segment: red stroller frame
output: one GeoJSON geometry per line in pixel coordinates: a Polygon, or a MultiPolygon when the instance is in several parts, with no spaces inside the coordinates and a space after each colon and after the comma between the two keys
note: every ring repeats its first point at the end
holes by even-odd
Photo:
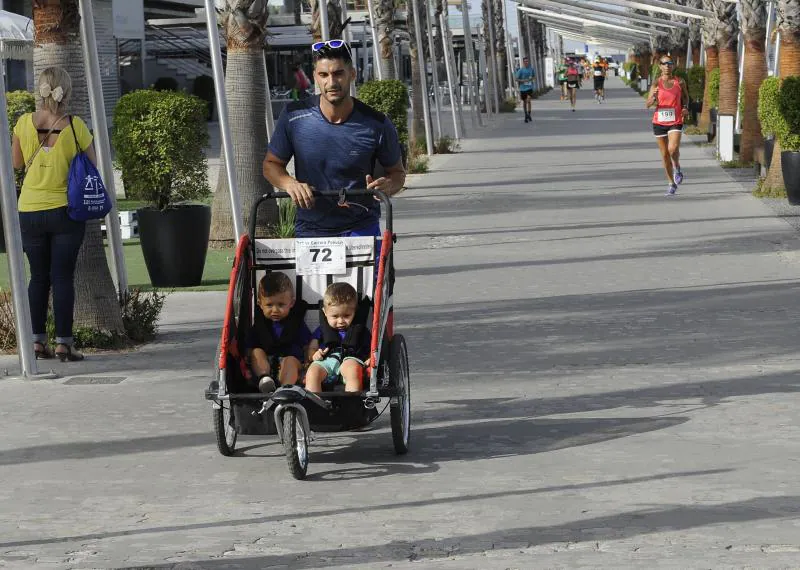
{"type": "MultiPolygon", "coordinates": [[[[324,430],[346,429],[366,425],[377,417],[376,406],[386,397],[389,401],[392,435],[395,451],[400,454],[407,452],[410,432],[410,391],[407,350],[404,338],[393,331],[393,293],[394,283],[392,213],[391,200],[380,191],[355,190],[334,192],[315,192],[315,194],[338,197],[340,203],[345,204],[348,196],[374,196],[380,199],[385,209],[386,229],[381,237],[377,277],[374,282],[371,328],[370,363],[365,372],[366,384],[360,392],[329,391],[318,394],[307,391],[302,386],[282,386],[270,395],[255,391],[246,360],[246,338],[252,322],[256,284],[256,271],[265,268],[259,265],[256,253],[257,242],[254,238],[258,209],[265,201],[290,197],[285,192],[277,192],[264,195],[253,206],[248,234],[241,237],[237,249],[229,285],[224,322],[214,370],[215,377],[206,391],[206,398],[212,402],[214,425],[219,452],[226,456],[234,455],[237,434],[278,434],[283,442],[291,473],[300,480],[305,477],[308,465],[308,443],[313,437],[312,426],[324,430]]],[[[306,305],[312,310],[317,305],[306,305]]]]}

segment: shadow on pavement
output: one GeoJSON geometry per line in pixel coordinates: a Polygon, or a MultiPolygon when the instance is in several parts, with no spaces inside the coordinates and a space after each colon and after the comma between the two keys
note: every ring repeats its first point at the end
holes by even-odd
{"type": "Polygon", "coordinates": [[[588,489],[602,489],[616,486],[633,485],[686,477],[697,477],[712,476],[729,472],[730,468],[681,472],[671,472],[606,481],[541,487],[515,488],[511,490],[436,498],[405,502],[392,502],[373,505],[359,505],[343,508],[314,510],[298,513],[280,514],[239,519],[233,519],[127,530],[9,542],[0,542],[0,548],[10,548],[36,545],[95,540],[170,532],[183,532],[224,527],[246,526],[330,516],[353,514],[442,505],[457,504],[512,496],[519,497],[552,493],[570,492],[588,489]]]}

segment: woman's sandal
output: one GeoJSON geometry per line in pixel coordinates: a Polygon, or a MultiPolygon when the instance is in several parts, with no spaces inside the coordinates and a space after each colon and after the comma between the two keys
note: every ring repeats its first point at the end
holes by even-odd
{"type": "Polygon", "coordinates": [[[51,359],[55,357],[53,351],[44,343],[39,342],[35,342],[34,345],[35,359],[51,359]]]}
{"type": "Polygon", "coordinates": [[[73,351],[70,345],[63,344],[59,344],[55,350],[55,354],[61,362],[71,361],[70,362],[80,361],[84,360],[84,355],[77,351],[73,351]],[[58,349],[65,346],[66,350],[60,350],[58,349]]]}

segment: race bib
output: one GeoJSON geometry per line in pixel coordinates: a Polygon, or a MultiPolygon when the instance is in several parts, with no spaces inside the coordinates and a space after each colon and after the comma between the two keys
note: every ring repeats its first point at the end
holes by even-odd
{"type": "Polygon", "coordinates": [[[668,108],[664,109],[659,109],[657,114],[658,118],[658,122],[664,123],[668,123],[675,122],[676,118],[675,115],[675,110],[672,108],[668,108]]]}
{"type": "Polygon", "coordinates": [[[341,275],[347,273],[346,262],[346,247],[344,241],[340,238],[309,238],[307,239],[297,239],[295,243],[296,273],[300,275],[326,274],[331,275],[341,275]]]}
{"type": "Polygon", "coordinates": [[[604,75],[602,74],[604,73],[600,70],[595,70],[594,72],[594,76],[597,77],[604,75]]]}

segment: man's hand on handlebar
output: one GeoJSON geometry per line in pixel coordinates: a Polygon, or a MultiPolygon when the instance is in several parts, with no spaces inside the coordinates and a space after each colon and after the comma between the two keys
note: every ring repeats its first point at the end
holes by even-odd
{"type": "MultiPolygon", "coordinates": [[[[370,175],[366,175],[366,182],[367,183],[366,190],[379,190],[383,192],[388,195],[391,195],[392,181],[387,177],[383,177],[375,179],[370,175]]],[[[380,199],[375,195],[376,200],[380,199]]]]}
{"type": "Polygon", "coordinates": [[[285,191],[290,196],[292,200],[298,207],[306,209],[313,207],[314,203],[313,189],[307,184],[295,180],[286,186],[285,191]]]}

